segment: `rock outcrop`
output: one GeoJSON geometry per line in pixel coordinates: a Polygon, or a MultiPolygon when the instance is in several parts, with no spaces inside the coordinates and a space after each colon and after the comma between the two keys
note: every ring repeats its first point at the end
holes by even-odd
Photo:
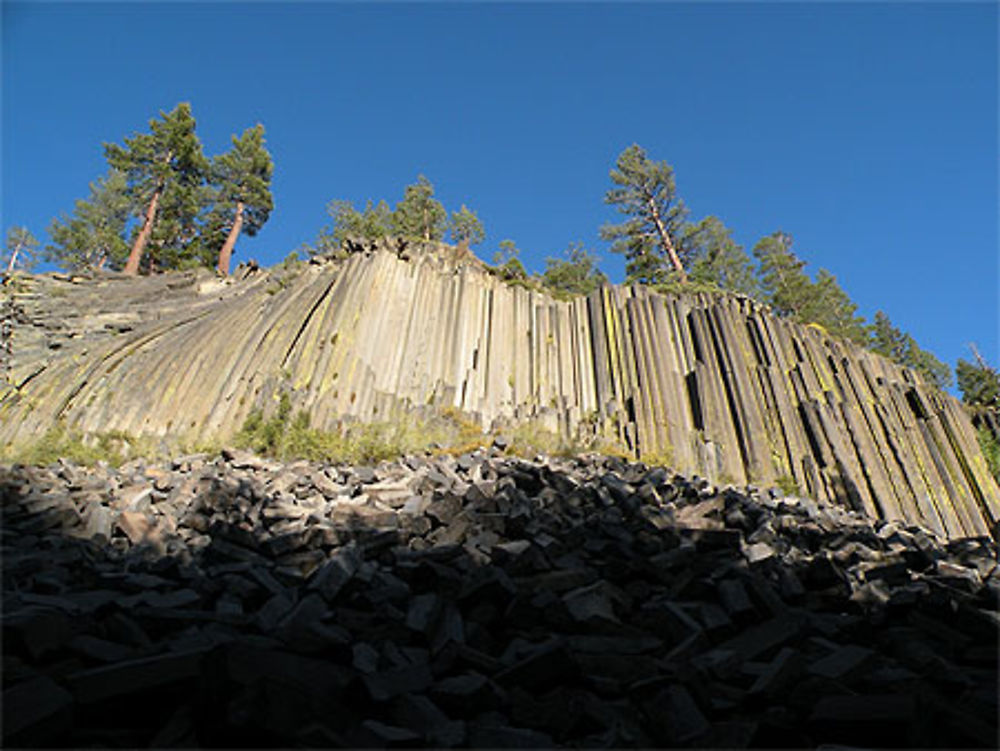
{"type": "Polygon", "coordinates": [[[287,392],[295,409],[309,411],[312,426],[334,428],[346,420],[380,421],[407,411],[455,407],[474,415],[485,428],[530,420],[566,434],[590,431],[613,439],[632,455],[726,483],[795,484],[804,495],[845,505],[877,518],[920,524],[950,538],[988,534],[1000,517],[1000,491],[986,467],[968,418],[956,400],[927,386],[917,374],[813,327],[790,323],[749,299],[709,295],[660,296],[640,286],[607,286],[590,296],[562,303],[530,289],[505,284],[474,258],[447,248],[357,246],[347,259],[241,273],[227,282],[194,272],[138,279],[107,275],[89,280],[52,275],[25,278],[6,303],[12,322],[6,390],[0,398],[0,442],[7,445],[39,436],[57,419],[83,431],[121,430],[132,434],[232,436],[253,408],[273,411],[278,395],[287,392]]]}

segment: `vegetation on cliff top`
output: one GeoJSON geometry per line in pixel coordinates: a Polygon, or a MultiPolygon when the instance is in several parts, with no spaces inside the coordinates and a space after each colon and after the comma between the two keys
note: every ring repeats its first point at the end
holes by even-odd
{"type": "Polygon", "coordinates": [[[73,211],[53,220],[48,230],[52,241],[45,251],[47,261],[68,269],[106,268],[136,275],[143,268],[149,272],[202,265],[215,266],[226,275],[238,235],[253,235],[265,224],[274,205],[270,187],[274,163],[264,144],[264,127],[259,124],[246,130],[240,137],[233,136],[231,150],[210,159],[205,156],[189,103],[184,103],[150,121],[148,132],[135,133],[121,144],[109,143],[104,146],[109,172],[90,185],[90,197],[77,201],[73,211]]]}
{"type": "Polygon", "coordinates": [[[970,345],[974,358],[974,363],[959,358],[956,369],[958,384],[964,402],[972,415],[973,424],[976,428],[978,441],[991,473],[1000,483],[1000,373],[985,361],[974,345],[970,345]]]}
{"type": "MultiPolygon", "coordinates": [[[[225,276],[239,234],[254,235],[266,223],[274,206],[270,186],[274,165],[264,145],[264,127],[259,124],[232,138],[231,151],[209,159],[204,156],[189,104],[183,103],[150,122],[150,131],[124,139],[124,145],[104,144],[110,172],[90,185],[90,198],[77,201],[73,213],[53,220],[45,259],[67,268],[109,268],[137,274],[144,263],[148,272],[198,265],[214,266],[225,276]]],[[[816,323],[831,334],[854,341],[920,373],[931,384],[944,389],[952,384],[951,370],[896,327],[881,310],[870,325],[857,315],[857,307],[830,271],[821,268],[813,279],[805,271],[806,262],[792,251],[793,238],[779,230],[755,243],[751,258],[718,216],[707,216],[695,222],[678,191],[672,166],[653,159],[636,143],[622,150],[609,174],[612,185],[603,198],[623,215],[621,223],[601,226],[600,234],[626,261],[626,283],[644,283],[663,292],[714,291],[746,295],[769,305],[777,314],[804,323],[816,323]]],[[[332,200],[327,208],[331,223],[321,229],[315,241],[300,248],[305,255],[337,253],[347,238],[374,240],[392,235],[419,241],[450,241],[467,248],[484,242],[487,234],[477,214],[465,205],[450,213],[435,197],[434,185],[421,174],[392,209],[385,200],[368,201],[362,210],[343,200],[332,200]]],[[[543,273],[529,274],[518,257],[518,251],[512,240],[504,240],[492,271],[509,283],[545,291],[560,299],[591,293],[608,280],[598,267],[598,255],[575,242],[560,257],[547,257],[543,273]]],[[[7,243],[7,277],[18,264],[27,268],[34,239],[25,227],[11,228],[7,243]]]]}

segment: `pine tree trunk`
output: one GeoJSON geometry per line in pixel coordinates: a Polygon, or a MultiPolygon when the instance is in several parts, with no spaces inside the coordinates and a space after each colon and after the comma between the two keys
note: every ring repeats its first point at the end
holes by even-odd
{"type": "Polygon", "coordinates": [[[688,278],[670,237],[662,221],[654,201],[650,199],[648,200],[654,222],[662,244],[666,250],[669,258],[671,262],[678,274],[681,283],[686,283],[688,278]]]}
{"type": "Polygon", "coordinates": [[[13,250],[6,272],[6,276],[10,276],[14,269],[16,262],[17,257],[21,247],[19,243],[13,250]]]}
{"type": "Polygon", "coordinates": [[[220,251],[218,259],[217,270],[222,276],[228,276],[232,253],[237,239],[241,231],[243,223],[244,204],[241,202],[237,202],[236,215],[231,229],[220,251]]]}
{"type": "Polygon", "coordinates": [[[129,275],[137,275],[142,254],[149,239],[156,214],[159,200],[162,192],[162,185],[154,191],[147,209],[146,214],[142,228],[134,243],[123,271],[129,275]]]}
{"type": "Polygon", "coordinates": [[[656,230],[660,237],[660,241],[667,252],[667,256],[673,265],[678,277],[680,277],[681,284],[687,284],[687,274],[674,246],[673,240],[670,239],[670,234],[664,226],[655,202],[649,198],[649,207],[653,215],[653,221],[656,225],[656,230]]]}

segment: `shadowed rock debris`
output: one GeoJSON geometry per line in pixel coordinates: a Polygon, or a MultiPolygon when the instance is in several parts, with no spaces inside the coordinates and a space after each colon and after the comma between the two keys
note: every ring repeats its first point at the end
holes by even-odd
{"type": "Polygon", "coordinates": [[[239,451],[179,458],[171,464],[84,468],[63,461],[48,467],[3,467],[3,737],[5,746],[120,747],[704,747],[995,747],[997,732],[997,655],[1000,584],[994,543],[987,537],[947,540],[926,528],[867,517],[839,506],[747,487],[723,487],[642,464],[597,457],[521,460],[494,449],[453,457],[412,456],[373,467],[273,462],[239,451]]]}

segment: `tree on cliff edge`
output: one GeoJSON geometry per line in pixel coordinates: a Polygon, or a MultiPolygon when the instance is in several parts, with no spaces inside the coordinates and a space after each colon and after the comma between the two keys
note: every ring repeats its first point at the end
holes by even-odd
{"type": "Polygon", "coordinates": [[[424,175],[419,175],[416,183],[405,187],[403,200],[397,205],[392,214],[392,224],[394,232],[406,237],[421,239],[425,241],[440,241],[446,232],[447,214],[442,204],[435,199],[433,186],[424,175]]]}
{"type": "Polygon", "coordinates": [[[540,282],[558,298],[565,299],[578,295],[589,295],[607,282],[607,278],[598,268],[598,256],[588,251],[582,243],[571,243],[561,258],[549,257],[545,259],[546,266],[540,282]]]}
{"type": "Polygon", "coordinates": [[[651,284],[665,281],[672,272],[681,283],[687,282],[687,275],[678,252],[676,240],[685,224],[688,212],[683,202],[677,197],[673,171],[667,163],[651,161],[640,146],[633,144],[620,154],[610,176],[614,186],[605,194],[605,203],[616,206],[620,212],[628,217],[623,223],[604,225],[600,231],[603,239],[612,241],[612,251],[625,254],[627,281],[651,284]]]}
{"type": "Polygon", "coordinates": [[[191,192],[203,183],[208,163],[202,152],[202,146],[195,133],[195,123],[189,103],[181,103],[170,113],[160,112],[161,118],[150,120],[150,133],[140,133],[125,139],[125,145],[105,144],[106,158],[112,167],[125,173],[131,195],[137,206],[144,206],[141,228],[136,236],[124,268],[125,273],[133,275],[138,273],[140,260],[153,231],[161,203],[172,206],[187,203],[186,198],[175,193],[191,192]]]}
{"type": "Polygon", "coordinates": [[[452,240],[455,244],[464,243],[468,246],[475,245],[483,242],[485,238],[485,231],[477,215],[463,204],[460,211],[452,213],[449,229],[452,240]]]}
{"type": "Polygon", "coordinates": [[[804,269],[806,264],[792,250],[792,235],[779,231],[760,240],[753,248],[753,254],[758,260],[761,285],[766,300],[779,314],[795,317],[801,319],[808,305],[811,292],[811,282],[804,269]]]}
{"type": "Polygon", "coordinates": [[[90,184],[90,198],[77,200],[72,214],[53,219],[47,230],[52,241],[45,249],[46,259],[66,269],[105,268],[120,269],[128,256],[128,246],[123,237],[133,204],[128,192],[126,177],[122,172],[112,169],[107,175],[90,184]]]}
{"type": "Polygon", "coordinates": [[[912,336],[905,333],[893,325],[888,315],[881,311],[877,311],[872,324],[867,327],[868,345],[869,349],[899,364],[910,368],[920,373],[931,384],[941,389],[949,387],[952,383],[952,375],[949,367],[940,361],[932,354],[920,348],[912,336]]]}
{"type": "Polygon", "coordinates": [[[733,239],[731,230],[717,217],[709,216],[689,228],[691,229],[681,241],[682,246],[690,246],[695,250],[690,265],[690,276],[693,281],[714,285],[723,290],[756,298],[760,293],[760,286],[754,272],[753,264],[742,246],[733,239]]]}
{"type": "Polygon", "coordinates": [[[988,364],[973,345],[972,349],[976,362],[971,363],[963,359],[958,360],[956,368],[959,389],[961,390],[963,401],[968,405],[1000,410],[1000,372],[988,364]]]}
{"type": "Polygon", "coordinates": [[[332,228],[324,227],[317,244],[322,253],[337,249],[347,238],[353,237],[373,241],[392,234],[391,211],[385,201],[381,200],[376,204],[369,198],[363,210],[357,210],[349,200],[332,200],[327,207],[327,212],[333,221],[332,228]]]}
{"type": "Polygon", "coordinates": [[[29,270],[35,265],[35,251],[38,245],[38,241],[30,231],[24,226],[13,226],[8,229],[6,237],[6,261],[5,276],[10,276],[18,266],[29,270]]]}
{"type": "Polygon", "coordinates": [[[214,158],[212,164],[212,181],[217,187],[217,202],[213,211],[226,235],[218,256],[217,271],[223,275],[228,275],[232,254],[237,239],[241,232],[254,236],[266,222],[273,207],[273,199],[270,188],[273,169],[272,159],[264,144],[264,127],[260,123],[252,128],[245,130],[241,137],[232,136],[232,150],[214,158]]]}

